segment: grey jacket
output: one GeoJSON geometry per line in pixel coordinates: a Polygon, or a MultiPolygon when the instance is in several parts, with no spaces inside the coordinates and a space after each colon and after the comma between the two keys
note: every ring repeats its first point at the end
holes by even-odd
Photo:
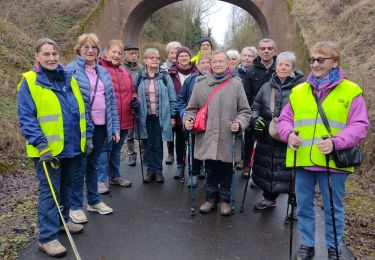
{"type": "MultiPolygon", "coordinates": [[[[230,128],[231,122],[235,121],[239,123],[242,131],[248,127],[250,120],[250,109],[240,78],[236,77],[231,79],[227,86],[217,92],[208,105],[208,112],[206,128],[205,132],[196,134],[194,154],[194,158],[201,160],[215,160],[225,162],[232,162],[232,133],[230,128]]],[[[192,95],[186,108],[183,121],[194,118],[199,110],[204,105],[210,94],[220,83],[227,79],[231,75],[227,75],[222,79],[216,80],[211,73],[197,78],[196,84],[193,90],[192,95]]],[[[241,160],[241,135],[236,135],[235,161],[241,160]]]]}

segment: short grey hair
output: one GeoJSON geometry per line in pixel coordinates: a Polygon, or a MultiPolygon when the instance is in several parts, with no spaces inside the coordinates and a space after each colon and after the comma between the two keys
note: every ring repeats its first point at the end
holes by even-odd
{"type": "Polygon", "coordinates": [[[259,46],[260,48],[261,43],[269,43],[270,42],[272,44],[273,48],[276,48],[275,41],[269,38],[265,38],[261,40],[260,39],[259,46]]]}
{"type": "Polygon", "coordinates": [[[252,51],[252,53],[254,57],[254,59],[258,57],[258,52],[256,48],[257,47],[251,46],[247,46],[243,48],[241,52],[241,57],[242,55],[245,50],[249,50],[251,53],[252,51]]]}
{"type": "Polygon", "coordinates": [[[55,49],[56,51],[58,50],[58,46],[57,46],[56,42],[49,38],[40,38],[37,42],[35,49],[35,53],[39,53],[43,45],[44,46],[46,44],[52,45],[55,49]]]}
{"type": "Polygon", "coordinates": [[[234,57],[238,60],[242,59],[241,58],[240,54],[237,50],[231,49],[227,51],[226,54],[229,58],[234,57]]]}
{"type": "Polygon", "coordinates": [[[181,43],[176,41],[171,41],[173,42],[169,42],[166,46],[166,52],[167,56],[169,52],[172,48],[181,48],[182,46],[182,44],[181,43]]]}
{"type": "Polygon", "coordinates": [[[279,53],[276,59],[276,66],[280,60],[285,59],[292,63],[293,68],[295,68],[296,60],[296,56],[293,52],[287,51],[279,53]]]}

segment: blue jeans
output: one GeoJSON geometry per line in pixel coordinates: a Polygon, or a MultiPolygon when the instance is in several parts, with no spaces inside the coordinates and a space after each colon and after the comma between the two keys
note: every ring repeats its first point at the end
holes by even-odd
{"type": "MultiPolygon", "coordinates": [[[[61,224],[58,210],[53,198],[42,163],[40,163],[39,158],[33,160],[39,184],[38,212],[39,232],[38,240],[42,243],[46,243],[57,238],[57,235],[61,224]]],[[[50,163],[46,163],[49,176],[57,198],[61,207],[63,208],[62,213],[65,221],[69,220],[70,199],[71,179],[71,175],[80,167],[82,156],[79,155],[73,158],[68,158],[60,159],[60,165],[58,169],[52,169],[50,163]]]]}
{"type": "Polygon", "coordinates": [[[105,141],[106,141],[106,125],[101,126],[95,126],[94,130],[93,143],[93,151],[88,155],[84,155],[83,158],[82,163],[77,171],[74,172],[72,178],[72,189],[70,198],[71,200],[71,209],[74,210],[83,209],[83,197],[84,179],[86,180],[87,196],[88,204],[93,205],[97,204],[101,201],[98,191],[97,183],[98,179],[97,173],[99,156],[105,141]]]}
{"type": "Polygon", "coordinates": [[[109,152],[109,160],[110,164],[109,165],[110,169],[109,176],[112,177],[120,177],[121,150],[126,139],[127,135],[127,130],[121,130],[120,135],[120,141],[117,143],[113,143],[112,150],[108,152],[108,149],[107,145],[104,145],[100,153],[100,155],[98,163],[98,178],[99,182],[106,182],[108,177],[108,154],[109,152]]]}
{"type": "Polygon", "coordinates": [[[162,134],[159,119],[159,117],[152,115],[148,115],[146,121],[146,127],[147,131],[148,139],[145,140],[145,160],[147,163],[147,172],[152,173],[161,174],[162,172],[163,151],[162,134]]]}
{"type": "Polygon", "coordinates": [[[229,203],[231,198],[231,191],[233,171],[232,170],[232,164],[220,161],[210,160],[206,160],[205,164],[207,176],[206,183],[206,201],[213,203],[224,202],[229,203]]]}
{"type": "MultiPolygon", "coordinates": [[[[316,184],[319,183],[319,188],[321,192],[324,206],[325,234],[327,248],[331,247],[335,247],[334,238],[333,227],[329,200],[328,181],[326,171],[312,171],[301,168],[297,168],[295,188],[296,190],[297,208],[298,224],[301,240],[301,244],[306,246],[313,247],[315,244],[315,210],[314,206],[315,188],[316,184]]],[[[338,242],[340,248],[341,248],[345,225],[344,220],[344,205],[343,200],[345,193],[345,184],[348,174],[344,173],[331,173],[331,181],[333,201],[335,210],[335,218],[338,242]]]]}

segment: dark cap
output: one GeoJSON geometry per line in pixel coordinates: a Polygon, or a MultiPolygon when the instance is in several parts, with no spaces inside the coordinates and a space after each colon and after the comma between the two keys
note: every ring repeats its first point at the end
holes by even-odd
{"type": "Polygon", "coordinates": [[[187,53],[190,57],[190,58],[192,57],[192,53],[191,53],[190,49],[187,48],[187,47],[181,46],[183,47],[178,48],[176,52],[176,59],[178,59],[178,56],[182,53],[187,53]]]}
{"type": "Polygon", "coordinates": [[[129,50],[139,50],[139,49],[136,45],[132,43],[129,43],[124,46],[124,51],[129,50]]]}
{"type": "Polygon", "coordinates": [[[212,44],[212,42],[210,38],[208,37],[202,37],[199,42],[199,48],[200,48],[203,42],[209,42],[211,46],[212,47],[213,47],[212,44]]]}

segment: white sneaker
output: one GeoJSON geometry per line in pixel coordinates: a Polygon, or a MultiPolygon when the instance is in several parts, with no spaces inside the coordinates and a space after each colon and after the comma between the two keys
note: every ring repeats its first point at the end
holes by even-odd
{"type": "Polygon", "coordinates": [[[109,189],[106,183],[104,182],[98,182],[98,190],[99,194],[105,194],[109,192],[109,189]]]}
{"type": "Polygon", "coordinates": [[[85,211],[78,209],[80,210],[70,210],[70,211],[69,215],[72,221],[73,222],[78,224],[87,223],[88,221],[86,216],[84,212],[85,211]]]}
{"type": "Polygon", "coordinates": [[[109,207],[103,202],[99,202],[98,204],[94,205],[87,205],[87,210],[93,212],[98,212],[98,213],[103,215],[110,214],[113,212],[113,209],[109,207]]]}

